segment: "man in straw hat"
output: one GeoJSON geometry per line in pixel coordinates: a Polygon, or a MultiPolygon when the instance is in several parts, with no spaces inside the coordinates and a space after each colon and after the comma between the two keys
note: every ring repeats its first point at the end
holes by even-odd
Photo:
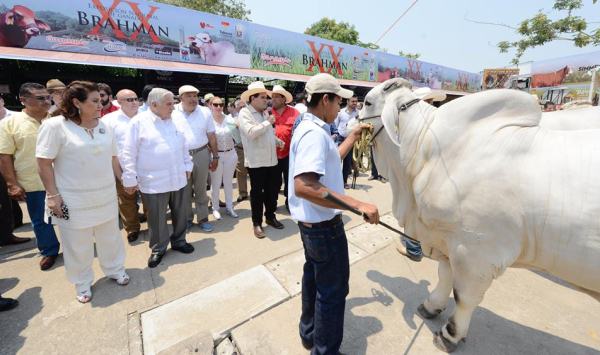
{"type": "Polygon", "coordinates": [[[416,97],[432,105],[435,102],[441,102],[446,99],[446,95],[443,91],[437,90],[433,90],[428,87],[424,87],[413,90],[416,97]]]}
{"type": "Polygon", "coordinates": [[[281,176],[279,172],[276,151],[277,142],[273,126],[275,118],[267,113],[267,100],[271,94],[259,80],[250,84],[247,90],[241,94],[241,99],[247,102],[247,106],[241,109],[239,115],[239,123],[244,152],[245,162],[250,178],[250,198],[254,236],[262,240],[265,236],[262,226],[263,205],[265,220],[267,224],[277,229],[283,229],[284,225],[277,220],[275,214],[279,189],[281,185],[281,176]]]}
{"type": "Polygon", "coordinates": [[[322,73],[314,76],[307,82],[305,89],[307,93],[307,111],[294,132],[291,142],[289,162],[290,179],[289,188],[289,207],[293,219],[297,220],[304,248],[305,256],[302,283],[302,310],[299,327],[301,340],[304,347],[312,350],[311,354],[337,354],[342,343],[345,301],[348,292],[349,268],[348,245],[341,216],[340,206],[323,197],[327,193],[364,213],[368,223],[379,223],[379,215],[377,207],[371,204],[357,200],[344,194],[344,190],[340,158],[349,153],[354,143],[360,136],[362,129],[368,127],[364,124],[358,125],[338,147],[331,137],[329,125],[333,123],[339,113],[341,100],[353,97],[353,92],[342,88],[336,79],[331,75],[322,73]]]}
{"type": "Polygon", "coordinates": [[[49,110],[49,115],[54,115],[60,108],[62,101],[62,94],[66,88],[65,84],[61,81],[57,79],[49,79],[46,84],[46,88],[48,92],[51,96],[53,104],[49,110]]]}
{"type": "Polygon", "coordinates": [[[283,175],[285,203],[287,209],[289,210],[288,199],[288,181],[289,149],[292,136],[292,129],[296,118],[300,113],[294,108],[288,105],[293,99],[292,95],[280,85],[274,85],[272,92],[272,113],[275,118],[275,134],[279,140],[284,143],[276,150],[278,161],[279,176],[283,175]]]}

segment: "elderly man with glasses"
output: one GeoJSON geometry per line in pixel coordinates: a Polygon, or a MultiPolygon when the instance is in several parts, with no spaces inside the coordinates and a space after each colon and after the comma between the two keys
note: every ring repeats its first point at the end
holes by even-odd
{"type": "MultiPolygon", "coordinates": [[[[26,202],[36,238],[38,247],[42,256],[40,263],[41,270],[47,270],[53,266],[59,251],[59,244],[53,226],[44,221],[46,193],[38,172],[35,153],[37,135],[42,121],[50,116],[48,112],[51,106],[51,97],[45,87],[38,83],[26,83],[20,86],[19,97],[25,108],[22,112],[16,113],[2,121],[0,125],[0,170],[8,187],[8,194],[12,199],[26,202]]],[[[13,242],[21,242],[26,241],[19,238],[12,236],[13,242]]]]}
{"type": "MultiPolygon", "coordinates": [[[[128,89],[124,89],[117,92],[116,99],[120,106],[119,110],[108,114],[102,118],[104,124],[111,128],[117,143],[118,152],[118,156],[122,166],[123,166],[122,160],[123,148],[131,119],[138,113],[139,105],[139,101],[137,95],[134,91],[128,89]]],[[[126,193],[121,182],[117,180],[116,183],[118,198],[120,216],[127,234],[127,240],[131,243],[138,239],[140,228],[140,222],[138,212],[137,194],[130,194],[126,193]]]]}

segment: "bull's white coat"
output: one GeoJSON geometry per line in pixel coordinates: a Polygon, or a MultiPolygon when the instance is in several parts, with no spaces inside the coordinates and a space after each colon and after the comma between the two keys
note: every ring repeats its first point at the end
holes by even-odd
{"type": "MultiPolygon", "coordinates": [[[[421,101],[402,113],[397,108],[415,97],[404,79],[391,79],[373,89],[367,96],[360,117],[367,117],[381,114],[387,133],[378,135],[375,144],[375,163],[384,176],[388,177],[393,191],[393,213],[408,234],[420,240],[425,253],[440,261],[439,271],[440,281],[423,306],[430,314],[445,308],[452,287],[459,296],[455,313],[436,338],[436,342],[457,344],[466,335],[473,310],[481,301],[492,280],[497,277],[510,265],[544,270],[578,286],[594,292],[600,292],[600,130],[559,130],[540,127],[541,111],[528,94],[512,90],[492,90],[455,100],[438,109],[421,101]]],[[[378,129],[382,121],[370,120],[378,129]]]]}

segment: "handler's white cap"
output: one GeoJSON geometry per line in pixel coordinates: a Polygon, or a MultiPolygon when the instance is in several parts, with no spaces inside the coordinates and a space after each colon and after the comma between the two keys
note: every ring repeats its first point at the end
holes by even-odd
{"type": "Polygon", "coordinates": [[[333,93],[345,99],[349,99],[354,95],[353,91],[346,89],[342,88],[337,79],[331,75],[326,73],[320,73],[310,78],[305,87],[307,94],[307,101],[310,102],[312,94],[321,93],[333,93]]]}

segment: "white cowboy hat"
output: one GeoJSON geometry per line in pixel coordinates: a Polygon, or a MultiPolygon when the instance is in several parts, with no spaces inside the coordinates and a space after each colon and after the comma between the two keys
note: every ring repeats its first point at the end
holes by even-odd
{"type": "Polygon", "coordinates": [[[272,90],[271,93],[274,93],[279,94],[285,97],[285,103],[287,104],[293,101],[293,96],[286,90],[281,86],[279,85],[275,85],[272,90]]]}
{"type": "Polygon", "coordinates": [[[255,81],[248,85],[248,90],[242,93],[240,97],[244,102],[248,102],[250,97],[251,96],[260,93],[265,93],[269,96],[271,96],[271,92],[265,88],[264,83],[260,81],[255,81]]]}
{"type": "Polygon", "coordinates": [[[424,101],[429,99],[433,99],[434,102],[440,101],[444,101],[446,99],[446,95],[444,92],[437,90],[432,90],[431,88],[427,87],[420,87],[422,88],[415,89],[413,92],[417,97],[418,98],[424,101]]]}

